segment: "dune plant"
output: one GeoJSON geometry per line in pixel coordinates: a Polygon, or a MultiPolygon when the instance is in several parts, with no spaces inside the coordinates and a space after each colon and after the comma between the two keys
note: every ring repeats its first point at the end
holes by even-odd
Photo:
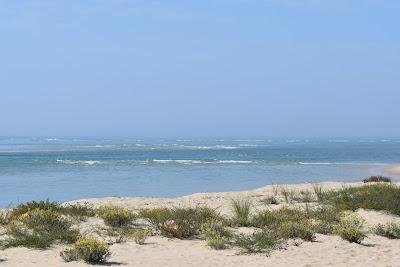
{"type": "Polygon", "coordinates": [[[384,210],[400,216],[400,187],[394,184],[378,183],[379,184],[374,184],[355,187],[349,187],[336,191],[327,192],[324,197],[325,198],[324,203],[333,206],[339,210],[356,210],[360,208],[379,210],[384,210]]]}
{"type": "Polygon", "coordinates": [[[361,217],[351,213],[345,213],[341,218],[339,224],[335,225],[334,229],[334,233],[338,235],[342,238],[350,242],[356,243],[360,244],[365,237],[366,237],[366,233],[363,229],[364,219],[361,218],[361,217]]]}
{"type": "Polygon", "coordinates": [[[93,264],[104,263],[112,255],[106,242],[100,241],[95,239],[91,237],[83,237],[76,241],[73,247],[65,249],[60,252],[60,256],[67,262],[79,260],[82,260],[88,263],[93,264]]]}
{"type": "Polygon", "coordinates": [[[83,220],[87,217],[91,217],[95,215],[94,209],[87,205],[77,204],[71,204],[61,205],[57,202],[52,201],[48,200],[34,201],[28,202],[17,205],[12,211],[12,217],[16,218],[30,211],[35,210],[50,210],[76,219],[83,220]]]}
{"type": "Polygon", "coordinates": [[[205,207],[197,207],[195,208],[165,208],[143,209],[139,210],[139,217],[147,220],[151,224],[155,231],[159,232],[162,236],[171,237],[182,239],[193,238],[200,234],[201,225],[207,221],[213,219],[224,220],[215,210],[205,207]]]}
{"type": "Polygon", "coordinates": [[[242,253],[264,253],[268,255],[271,251],[280,247],[281,241],[276,235],[273,231],[268,230],[264,229],[265,230],[258,230],[251,234],[240,234],[235,236],[233,242],[234,246],[239,247],[242,253]]]}
{"type": "Polygon", "coordinates": [[[30,210],[8,224],[7,229],[7,238],[5,241],[5,247],[24,246],[34,248],[46,248],[50,246],[55,242],[72,243],[79,237],[79,230],[72,228],[72,223],[53,210],[46,210],[36,209],[34,210],[30,210]]]}
{"type": "Polygon", "coordinates": [[[230,240],[233,235],[232,231],[231,231],[227,229],[222,221],[214,219],[208,221],[201,226],[201,231],[207,243],[207,245],[214,249],[218,250],[227,248],[230,242],[230,240]]]}
{"type": "Polygon", "coordinates": [[[365,183],[374,182],[385,182],[392,183],[391,178],[383,176],[371,176],[366,178],[365,177],[362,181],[365,183]]]}
{"type": "Polygon", "coordinates": [[[132,237],[136,244],[143,245],[148,237],[149,235],[148,231],[143,229],[136,229],[138,230],[134,230],[131,234],[131,238],[132,237]]]}
{"type": "Polygon", "coordinates": [[[383,236],[388,238],[391,239],[400,239],[400,223],[390,222],[389,222],[385,224],[380,224],[376,225],[373,229],[373,232],[377,235],[383,236]]]}
{"type": "Polygon", "coordinates": [[[280,207],[282,208],[271,210],[266,210],[259,213],[254,216],[251,222],[252,226],[260,228],[267,227],[271,229],[276,229],[279,225],[288,221],[293,221],[300,222],[307,221],[308,217],[307,213],[299,208],[280,207]]]}
{"type": "Polygon", "coordinates": [[[325,193],[321,185],[316,184],[316,185],[313,186],[313,190],[315,195],[317,199],[317,201],[320,201],[324,200],[325,193]]]}
{"type": "Polygon", "coordinates": [[[60,205],[56,202],[50,201],[48,198],[47,200],[35,201],[24,203],[17,205],[12,211],[14,217],[18,217],[30,211],[37,210],[49,210],[53,211],[58,212],[60,208],[60,205]]]}
{"type": "Polygon", "coordinates": [[[14,217],[12,211],[13,210],[7,209],[3,209],[5,210],[0,210],[0,225],[2,225],[4,226],[8,224],[12,221],[14,217]]]}
{"type": "Polygon", "coordinates": [[[291,221],[286,221],[278,226],[277,230],[277,234],[280,238],[285,239],[296,238],[300,238],[306,241],[314,241],[315,239],[315,233],[314,226],[308,221],[301,222],[291,221]]]}
{"type": "Polygon", "coordinates": [[[233,216],[232,219],[232,224],[236,226],[240,226],[244,227],[249,226],[251,217],[251,212],[252,204],[250,200],[246,199],[234,199],[231,204],[233,216]]]}
{"type": "Polygon", "coordinates": [[[135,218],[135,215],[130,211],[124,208],[115,206],[103,206],[99,208],[97,212],[107,226],[118,228],[127,227],[131,224],[135,218]]]}
{"type": "Polygon", "coordinates": [[[85,220],[86,217],[94,217],[96,214],[95,210],[87,204],[67,204],[65,205],[61,205],[58,210],[58,212],[64,215],[79,219],[80,220],[85,220]]]}
{"type": "Polygon", "coordinates": [[[303,191],[301,191],[296,194],[293,194],[292,199],[297,202],[302,203],[309,203],[314,201],[314,198],[311,192],[307,190],[303,191]]]}

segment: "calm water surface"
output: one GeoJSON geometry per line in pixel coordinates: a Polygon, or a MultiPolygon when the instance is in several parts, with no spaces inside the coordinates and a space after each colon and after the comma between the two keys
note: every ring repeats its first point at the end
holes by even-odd
{"type": "Polygon", "coordinates": [[[201,139],[167,138],[139,139],[135,138],[90,138],[32,137],[26,138],[4,137],[0,139],[0,207],[30,200],[50,198],[51,200],[64,201],[83,198],[111,196],[157,196],[170,197],[205,191],[220,191],[249,189],[259,187],[267,184],[312,182],[329,180],[336,181],[360,180],[361,177],[376,174],[383,174],[386,165],[400,162],[400,138],[324,138],[309,138],[277,139],[259,138],[237,139],[227,138],[201,139]]]}

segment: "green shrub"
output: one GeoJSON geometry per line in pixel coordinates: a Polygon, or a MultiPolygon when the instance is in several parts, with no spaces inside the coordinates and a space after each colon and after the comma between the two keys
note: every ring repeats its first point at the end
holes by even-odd
{"type": "Polygon", "coordinates": [[[378,235],[386,237],[392,239],[400,239],[400,223],[399,223],[390,222],[383,225],[384,224],[378,224],[373,230],[376,235],[378,235]]]}
{"type": "Polygon", "coordinates": [[[133,221],[135,219],[135,215],[130,211],[126,209],[120,207],[112,206],[103,206],[98,209],[98,213],[99,215],[104,221],[107,226],[114,227],[126,227],[130,225],[133,221]]]}
{"type": "Polygon", "coordinates": [[[309,222],[301,222],[287,221],[280,225],[277,229],[277,234],[280,238],[284,239],[295,238],[300,238],[306,241],[314,241],[315,239],[315,233],[313,225],[309,222]]]}
{"type": "Polygon", "coordinates": [[[143,245],[149,234],[147,230],[139,229],[132,232],[131,236],[134,240],[136,244],[143,245]]]}
{"type": "Polygon", "coordinates": [[[242,226],[249,226],[250,222],[251,210],[252,205],[249,199],[237,199],[236,200],[232,200],[232,208],[233,216],[232,221],[233,225],[242,226]]]}
{"type": "Polygon", "coordinates": [[[104,263],[109,258],[111,254],[108,247],[107,243],[95,239],[90,237],[83,237],[76,241],[72,248],[68,248],[60,252],[60,256],[66,261],[74,261],[80,259],[88,263],[94,264],[99,263],[104,263]]]}
{"type": "Polygon", "coordinates": [[[86,205],[78,204],[69,204],[62,206],[57,202],[51,201],[47,200],[35,201],[28,202],[26,203],[20,204],[12,210],[12,214],[13,218],[17,218],[22,215],[30,211],[35,210],[50,210],[68,216],[82,220],[86,217],[91,217],[95,215],[94,210],[86,205]]]}
{"type": "Polygon", "coordinates": [[[364,220],[360,217],[356,215],[348,213],[341,217],[340,223],[339,224],[335,226],[334,230],[335,234],[339,235],[342,238],[350,242],[356,243],[360,244],[362,240],[366,237],[366,233],[363,229],[363,226],[364,220]]]}
{"type": "Polygon", "coordinates": [[[372,182],[385,182],[392,183],[391,178],[383,176],[371,176],[366,178],[365,177],[362,181],[365,183],[372,182]]]}
{"type": "Polygon", "coordinates": [[[271,229],[276,229],[280,225],[288,221],[302,222],[308,219],[308,216],[306,212],[298,208],[293,208],[283,207],[281,208],[272,210],[268,210],[261,212],[257,214],[253,217],[251,225],[260,228],[267,227],[271,229]]]}
{"type": "Polygon", "coordinates": [[[37,210],[47,210],[56,211],[58,212],[60,208],[60,205],[56,202],[49,201],[49,199],[46,200],[36,201],[27,202],[27,203],[20,204],[14,208],[12,212],[14,217],[16,218],[30,211],[37,210]]]}
{"type": "Polygon", "coordinates": [[[233,244],[237,247],[239,247],[243,253],[265,253],[268,255],[272,250],[276,249],[280,246],[281,242],[280,241],[275,234],[275,233],[269,230],[259,230],[249,235],[244,234],[240,234],[235,236],[233,244]]]}
{"type": "Polygon", "coordinates": [[[52,210],[43,210],[37,209],[35,210],[31,210],[20,216],[15,220],[12,221],[7,227],[7,233],[8,237],[5,243],[6,247],[23,246],[34,248],[45,248],[50,246],[57,241],[67,243],[72,243],[79,237],[79,230],[71,228],[71,222],[64,218],[59,214],[52,210]]]}
{"type": "Polygon", "coordinates": [[[86,217],[92,217],[96,215],[96,214],[95,210],[87,205],[79,204],[66,204],[68,205],[60,206],[58,212],[64,215],[70,216],[74,218],[78,218],[82,220],[86,217]]]}
{"type": "Polygon", "coordinates": [[[198,207],[194,208],[166,208],[144,209],[139,210],[139,217],[146,219],[153,227],[156,231],[160,232],[163,236],[183,239],[192,238],[200,234],[200,228],[202,224],[209,220],[214,219],[224,220],[215,210],[204,207],[198,207]]]}
{"type": "Polygon", "coordinates": [[[338,191],[331,191],[326,193],[324,203],[334,206],[337,210],[356,210],[360,208],[379,210],[384,210],[400,216],[400,187],[394,184],[378,183],[380,184],[374,184],[357,187],[352,187],[344,188],[338,191]]]}
{"type": "Polygon", "coordinates": [[[213,219],[201,225],[201,231],[207,243],[207,245],[214,249],[218,250],[227,248],[230,242],[230,238],[233,236],[232,232],[225,227],[223,222],[213,219]]]}
{"type": "Polygon", "coordinates": [[[312,224],[316,233],[325,234],[332,234],[334,229],[334,225],[338,224],[340,221],[341,215],[341,211],[340,211],[333,207],[327,206],[322,206],[309,211],[308,215],[312,220],[310,221],[312,224]]]}

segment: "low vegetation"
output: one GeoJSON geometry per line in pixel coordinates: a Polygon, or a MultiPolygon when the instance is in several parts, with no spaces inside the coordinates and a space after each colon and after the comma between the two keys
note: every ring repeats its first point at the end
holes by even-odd
{"type": "MultiPolygon", "coordinates": [[[[0,222],[5,232],[2,243],[4,247],[24,246],[31,248],[47,248],[55,244],[74,244],[59,254],[66,261],[84,260],[89,263],[103,263],[110,257],[109,244],[131,240],[140,245],[144,245],[149,235],[158,234],[169,238],[190,239],[203,239],[211,249],[237,248],[241,253],[263,253],[267,254],[276,249],[282,248],[288,239],[300,239],[311,242],[316,240],[316,233],[337,235],[347,241],[360,244],[366,236],[363,219],[352,212],[360,208],[381,210],[400,215],[400,188],[394,183],[371,183],[358,187],[347,187],[334,191],[324,191],[321,186],[314,186],[313,191],[295,191],[282,187],[274,186],[274,196],[266,196],[259,201],[266,204],[258,212],[249,199],[234,199],[231,204],[232,216],[226,218],[213,209],[205,207],[183,208],[163,208],[141,209],[137,214],[123,208],[114,206],[104,206],[94,209],[86,205],[64,205],[46,200],[21,204],[12,209],[5,210],[0,213],[0,222]],[[80,221],[96,215],[104,221],[97,234],[106,242],[87,237],[82,237],[78,229],[80,221]],[[278,199],[287,202],[281,206],[269,206],[278,203],[278,199]],[[245,235],[240,227],[248,227],[245,235]]],[[[400,239],[400,223],[379,224],[371,229],[373,233],[392,239],[400,239]]]]}
{"type": "Polygon", "coordinates": [[[309,221],[301,222],[292,221],[288,221],[283,223],[278,227],[276,232],[278,237],[284,239],[298,238],[302,239],[306,241],[314,241],[315,239],[315,230],[313,226],[309,221]]]}
{"type": "Polygon", "coordinates": [[[204,207],[197,207],[195,208],[165,208],[145,209],[139,210],[139,217],[146,219],[150,223],[154,230],[164,236],[182,239],[195,238],[200,234],[202,224],[212,219],[224,220],[215,210],[204,207]]]}
{"type": "Polygon", "coordinates": [[[349,187],[336,191],[325,192],[322,198],[322,203],[333,206],[339,210],[350,210],[354,211],[360,208],[366,209],[381,210],[387,211],[400,216],[400,187],[394,184],[378,183],[379,184],[374,184],[355,187],[349,187]]]}
{"type": "Polygon", "coordinates": [[[137,229],[131,233],[131,236],[136,244],[142,245],[146,243],[145,242],[149,235],[149,232],[147,230],[143,229],[137,229]]]}
{"type": "Polygon", "coordinates": [[[93,208],[92,208],[87,205],[77,204],[73,204],[61,205],[57,202],[46,200],[40,201],[33,201],[17,205],[16,207],[11,210],[11,217],[16,218],[30,211],[35,210],[50,210],[69,217],[76,219],[84,220],[87,217],[91,217],[95,216],[95,212],[93,208]]]}
{"type": "Polygon", "coordinates": [[[373,228],[373,232],[377,235],[383,236],[388,238],[391,239],[400,239],[400,223],[390,222],[389,223],[383,224],[379,224],[375,227],[373,228]]]}
{"type": "Polygon", "coordinates": [[[100,241],[95,239],[91,237],[83,237],[76,241],[73,247],[65,249],[60,252],[60,256],[67,262],[73,261],[82,260],[88,263],[93,264],[104,263],[110,257],[111,253],[108,246],[106,242],[100,241]]]}
{"type": "Polygon", "coordinates": [[[383,176],[371,176],[366,178],[365,177],[362,181],[365,183],[374,182],[386,182],[391,183],[391,178],[383,176]]]}
{"type": "Polygon", "coordinates": [[[235,236],[233,242],[234,246],[238,247],[242,253],[264,253],[268,255],[271,251],[280,247],[281,245],[281,241],[274,232],[266,229],[264,229],[255,231],[253,234],[240,234],[235,236]]]}
{"type": "Polygon", "coordinates": [[[5,246],[7,247],[24,246],[34,248],[46,248],[57,242],[68,243],[72,243],[76,241],[79,236],[79,230],[72,228],[72,223],[53,210],[49,209],[45,210],[37,209],[33,210],[29,210],[12,221],[8,224],[6,229],[7,237],[5,241],[5,246]]]}
{"type": "Polygon", "coordinates": [[[345,213],[341,218],[339,224],[335,225],[334,230],[334,232],[342,238],[350,242],[356,243],[360,244],[362,240],[366,237],[366,233],[363,229],[363,226],[364,220],[360,217],[354,214],[349,213],[345,213]]]}
{"type": "Polygon", "coordinates": [[[250,225],[250,220],[252,204],[250,200],[246,199],[235,199],[237,200],[232,200],[232,213],[233,215],[232,220],[232,224],[236,226],[240,226],[245,227],[250,225]]]}
{"type": "Polygon", "coordinates": [[[217,250],[224,249],[228,247],[230,243],[230,239],[231,239],[233,235],[232,231],[227,228],[222,221],[214,219],[212,219],[203,224],[201,228],[201,231],[205,240],[210,247],[217,250]]]}
{"type": "Polygon", "coordinates": [[[128,227],[132,224],[134,219],[135,219],[135,215],[130,211],[126,209],[120,207],[114,206],[103,206],[99,208],[97,212],[107,226],[118,228],[128,227]]]}
{"type": "Polygon", "coordinates": [[[305,222],[308,218],[307,213],[299,208],[282,207],[282,208],[271,210],[267,210],[259,213],[255,215],[252,219],[251,225],[254,227],[261,228],[277,229],[280,225],[286,222],[292,221],[297,222],[305,222]]]}

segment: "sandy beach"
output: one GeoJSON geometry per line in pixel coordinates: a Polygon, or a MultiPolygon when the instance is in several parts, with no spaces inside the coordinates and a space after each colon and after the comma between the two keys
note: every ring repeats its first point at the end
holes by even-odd
{"type": "Polygon", "coordinates": [[[397,165],[391,165],[386,168],[385,169],[386,172],[393,175],[399,176],[400,174],[400,164],[395,164],[397,165]]]}
{"type": "MultiPolygon", "coordinates": [[[[107,265],[112,266],[240,266],[400,266],[400,240],[393,240],[371,234],[360,245],[343,240],[337,236],[316,234],[316,242],[297,242],[279,250],[273,251],[269,257],[262,254],[239,255],[237,249],[215,250],[208,247],[203,240],[185,240],[173,239],[157,236],[153,236],[146,240],[146,245],[138,245],[131,241],[110,246],[112,255],[107,265]]],[[[267,208],[260,200],[273,194],[274,186],[266,186],[255,190],[235,192],[202,193],[176,198],[120,198],[116,197],[78,200],[70,203],[85,203],[96,207],[106,204],[122,206],[134,211],[141,208],[166,207],[176,206],[181,207],[207,206],[215,208],[223,214],[229,214],[231,200],[237,198],[249,198],[254,204],[255,211],[267,208]]],[[[0,266],[89,266],[82,262],[65,263],[59,255],[60,246],[56,246],[46,250],[35,250],[24,248],[12,248],[0,251],[0,266]]],[[[366,228],[382,223],[393,221],[400,222],[400,217],[378,211],[369,211],[360,209],[356,212],[366,220],[366,228]]],[[[358,186],[363,183],[349,183],[325,182],[319,184],[325,189],[338,189],[344,186],[358,186]]],[[[312,190],[313,184],[294,184],[286,187],[294,190],[312,190]]],[[[84,223],[79,227],[83,230],[102,222],[97,218],[90,218],[84,223]]],[[[274,209],[287,204],[272,205],[274,209]]],[[[245,231],[250,229],[241,229],[245,231]]]]}

